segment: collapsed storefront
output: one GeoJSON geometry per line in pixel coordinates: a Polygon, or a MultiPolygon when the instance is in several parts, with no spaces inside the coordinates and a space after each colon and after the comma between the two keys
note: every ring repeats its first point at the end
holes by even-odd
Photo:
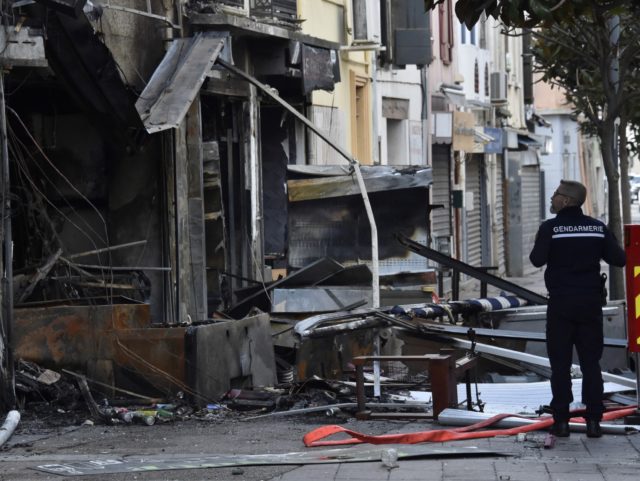
{"type": "MultiPolygon", "coordinates": [[[[233,5],[189,5],[183,17],[159,8],[163,15],[106,9],[107,13],[136,19],[121,39],[102,10],[84,2],[62,5],[62,12],[45,2],[10,6],[23,17],[20,26],[3,27],[6,36],[27,31],[36,40],[24,46],[26,53],[5,52],[5,67],[13,67],[5,79],[9,171],[5,170],[5,207],[10,209],[4,233],[6,271],[2,375],[8,404],[12,403],[11,375],[13,358],[79,370],[108,385],[169,392],[179,389],[202,399],[213,399],[229,388],[275,382],[275,364],[270,339],[270,317],[237,310],[245,299],[277,277],[277,272],[291,273],[317,259],[335,256],[346,265],[377,263],[367,229],[367,217],[357,192],[339,191],[331,208],[338,217],[328,220],[336,225],[352,219],[341,234],[344,243],[300,257],[297,253],[304,242],[300,227],[308,214],[325,210],[306,207],[322,199],[292,200],[284,185],[298,181],[300,173],[287,172],[287,164],[304,163],[307,136],[292,114],[264,93],[272,90],[303,114],[307,95],[316,88],[331,90],[340,77],[336,44],[300,34],[290,9],[256,13],[250,17],[236,16],[233,5]],[[263,92],[225,67],[234,63],[269,85],[263,92]],[[124,74],[133,72],[149,81],[131,80],[124,74]],[[101,27],[101,14],[111,29],[101,27]],[[164,41],[170,45],[162,60],[164,41]],[[349,243],[352,250],[339,253],[349,243]]],[[[412,256],[392,239],[393,206],[403,205],[402,230],[417,240],[426,240],[426,192],[431,180],[429,168],[392,172],[372,168],[363,181],[372,185],[380,181],[372,198],[378,221],[390,227],[380,237],[381,258],[390,260],[383,276],[407,270],[392,265],[412,256]],[[410,209],[424,200],[425,209],[410,209]]],[[[422,279],[431,275],[424,260],[408,271],[422,279]]]]}

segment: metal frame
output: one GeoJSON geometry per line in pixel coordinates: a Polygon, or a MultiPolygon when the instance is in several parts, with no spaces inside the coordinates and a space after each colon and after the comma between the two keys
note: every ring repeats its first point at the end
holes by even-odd
{"type": "Polygon", "coordinates": [[[398,241],[409,249],[421,256],[457,271],[468,275],[483,282],[512,293],[524,299],[533,304],[547,304],[548,299],[534,292],[486,272],[485,268],[476,268],[469,265],[416,242],[401,234],[395,234],[398,241]]]}
{"type": "Polygon", "coordinates": [[[379,277],[378,234],[377,227],[362,174],[360,168],[359,162],[344,149],[335,143],[316,126],[293,107],[285,101],[271,88],[258,81],[257,79],[231,64],[226,62],[218,57],[215,61],[221,66],[253,85],[284,108],[348,161],[355,175],[358,184],[365,208],[371,231],[371,252],[372,290],[373,294],[372,303],[374,308],[380,307],[379,277]]]}
{"type": "Polygon", "coordinates": [[[428,354],[419,356],[385,356],[381,355],[369,356],[359,356],[352,359],[356,369],[356,387],[357,409],[356,418],[361,419],[367,419],[387,417],[398,418],[431,418],[436,419],[444,409],[458,406],[457,387],[457,378],[464,374],[467,390],[467,408],[471,410],[471,391],[469,370],[477,365],[478,355],[467,355],[457,360],[451,354],[428,354]],[[431,385],[433,402],[432,414],[412,413],[373,413],[367,409],[364,380],[364,365],[371,362],[381,362],[379,361],[423,362],[427,363],[431,385]]]}

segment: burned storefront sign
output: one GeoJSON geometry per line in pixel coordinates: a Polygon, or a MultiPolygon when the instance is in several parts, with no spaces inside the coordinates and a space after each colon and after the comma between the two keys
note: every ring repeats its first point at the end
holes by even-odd
{"type": "MultiPolygon", "coordinates": [[[[301,267],[319,256],[328,255],[346,265],[351,265],[370,262],[371,236],[365,209],[358,195],[360,191],[351,169],[346,166],[290,166],[287,184],[289,200],[289,240],[288,263],[292,268],[301,267]]],[[[425,260],[413,255],[395,240],[394,232],[403,231],[413,239],[427,241],[429,211],[428,190],[432,180],[430,168],[422,166],[390,167],[362,167],[361,169],[365,187],[369,195],[378,233],[380,276],[391,276],[402,273],[423,273],[432,271],[425,260]]]]}

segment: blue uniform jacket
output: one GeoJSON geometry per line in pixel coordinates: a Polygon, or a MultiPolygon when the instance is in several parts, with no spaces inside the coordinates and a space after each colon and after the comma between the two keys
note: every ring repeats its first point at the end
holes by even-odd
{"type": "Polygon", "coordinates": [[[558,295],[598,295],[601,291],[600,266],[601,259],[612,265],[623,267],[626,262],[625,252],[604,223],[591,217],[584,215],[580,207],[572,206],[561,210],[554,219],[550,219],[541,224],[537,234],[534,246],[529,256],[533,266],[540,267],[546,264],[545,283],[551,297],[558,295]]]}

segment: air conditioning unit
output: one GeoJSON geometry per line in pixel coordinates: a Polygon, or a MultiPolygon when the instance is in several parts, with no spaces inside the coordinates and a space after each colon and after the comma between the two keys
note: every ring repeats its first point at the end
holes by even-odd
{"type": "Polygon", "coordinates": [[[494,72],[490,74],[490,96],[491,102],[499,103],[507,101],[507,73],[501,72],[494,72]]]}

